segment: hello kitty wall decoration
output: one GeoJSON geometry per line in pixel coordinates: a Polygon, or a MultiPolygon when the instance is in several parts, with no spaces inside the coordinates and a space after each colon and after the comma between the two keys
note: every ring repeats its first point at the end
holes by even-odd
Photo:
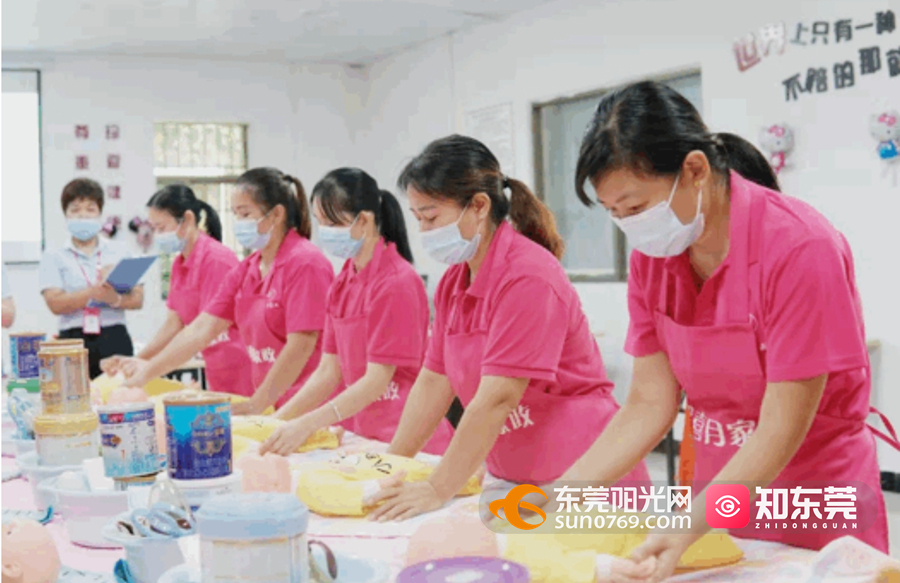
{"type": "Polygon", "coordinates": [[[900,114],[895,110],[887,110],[870,116],[870,134],[878,141],[877,152],[883,164],[882,178],[886,178],[890,173],[892,186],[897,186],[898,165],[900,167],[900,114]]]}
{"type": "Polygon", "coordinates": [[[761,130],[759,139],[761,147],[769,154],[769,161],[776,174],[789,165],[788,158],[794,146],[794,134],[792,129],[787,124],[781,123],[771,125],[761,130]]]}

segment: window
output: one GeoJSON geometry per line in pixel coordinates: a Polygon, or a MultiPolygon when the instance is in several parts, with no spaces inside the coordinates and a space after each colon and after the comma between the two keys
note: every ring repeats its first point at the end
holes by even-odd
{"type": "MultiPolygon", "coordinates": [[[[190,187],[198,197],[206,202],[216,210],[222,223],[223,243],[240,255],[244,251],[235,240],[231,207],[231,194],[237,178],[247,170],[247,126],[243,124],[225,123],[189,123],[165,122],[155,124],[154,139],[154,171],[158,188],[177,183],[183,183],[190,187]]],[[[161,258],[163,298],[167,297],[171,258],[161,258]]]]}
{"type": "MultiPolygon", "coordinates": [[[[536,183],[541,197],[555,214],[560,232],[567,246],[562,262],[572,281],[627,281],[628,258],[630,251],[624,236],[602,209],[585,207],[578,199],[574,191],[575,171],[582,138],[600,100],[606,90],[534,105],[536,183]]],[[[700,72],[660,80],[683,94],[702,113],[700,72]]]]}
{"type": "Polygon", "coordinates": [[[10,263],[39,261],[43,245],[42,189],[41,156],[40,73],[34,70],[2,70],[2,234],[2,261],[10,263]]]}

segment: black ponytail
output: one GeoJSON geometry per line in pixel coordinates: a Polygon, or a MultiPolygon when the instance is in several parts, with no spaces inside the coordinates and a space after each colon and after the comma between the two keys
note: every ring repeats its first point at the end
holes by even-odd
{"type": "Polygon", "coordinates": [[[732,169],[745,178],[755,183],[775,191],[780,191],[780,186],[775,173],[771,165],[764,155],[750,142],[734,134],[721,132],[713,135],[713,141],[717,148],[721,150],[725,157],[728,168],[732,169]]]}
{"type": "Polygon", "coordinates": [[[191,211],[194,215],[198,228],[221,243],[222,237],[222,226],[217,212],[207,203],[197,198],[192,189],[183,184],[174,184],[165,187],[154,194],[147,203],[148,207],[167,212],[176,219],[182,220],[186,212],[191,211]]]}
{"type": "Polygon", "coordinates": [[[728,172],[733,169],[747,179],[763,186],[774,189],[779,185],[764,155],[747,141],[732,134],[710,134],[699,113],[685,97],[667,85],[657,82],[647,81],[633,84],[611,92],[602,98],[583,139],[576,169],[575,186],[579,199],[589,207],[596,202],[585,191],[586,181],[596,182],[604,173],[621,168],[627,168],[640,173],[660,175],[674,175],[678,173],[689,152],[700,150],[705,154],[713,170],[727,179],[728,172]]]}
{"type": "Polygon", "coordinates": [[[376,225],[384,239],[395,244],[399,254],[412,264],[413,259],[402,210],[396,198],[389,192],[379,189],[377,182],[368,174],[359,168],[340,168],[330,172],[315,185],[310,201],[318,200],[323,213],[333,224],[344,225],[347,217],[342,216],[345,212],[355,217],[362,211],[372,212],[375,217],[376,225]]]}
{"type": "Polygon", "coordinates": [[[300,236],[309,239],[311,235],[311,219],[304,188],[299,179],[286,174],[275,168],[257,168],[246,171],[237,181],[237,187],[248,187],[255,202],[264,208],[267,212],[280,205],[285,208],[287,216],[287,227],[295,229],[300,236]]]}
{"type": "Polygon", "coordinates": [[[404,216],[400,204],[394,195],[388,191],[382,189],[380,192],[381,197],[380,210],[381,211],[380,230],[383,237],[388,241],[393,242],[396,246],[399,254],[409,262],[414,263],[412,252],[410,246],[404,216]]]}

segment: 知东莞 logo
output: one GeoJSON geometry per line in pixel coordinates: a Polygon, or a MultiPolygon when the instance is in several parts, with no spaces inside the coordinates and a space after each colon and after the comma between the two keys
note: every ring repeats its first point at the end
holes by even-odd
{"type": "Polygon", "coordinates": [[[549,501],[546,494],[536,486],[528,484],[523,484],[515,487],[509,492],[505,498],[495,500],[489,504],[489,510],[495,517],[506,520],[511,525],[521,530],[532,530],[542,525],[546,519],[546,514],[542,509],[533,504],[521,500],[529,494],[539,494],[549,501]],[[541,521],[537,524],[528,523],[519,516],[519,507],[525,508],[541,516],[541,521]],[[504,516],[500,516],[499,510],[504,511],[504,516]]]}
{"type": "Polygon", "coordinates": [[[746,527],[750,520],[750,497],[749,490],[746,486],[737,484],[710,485],[706,493],[706,517],[708,525],[712,528],[731,529],[740,529],[746,527]]]}

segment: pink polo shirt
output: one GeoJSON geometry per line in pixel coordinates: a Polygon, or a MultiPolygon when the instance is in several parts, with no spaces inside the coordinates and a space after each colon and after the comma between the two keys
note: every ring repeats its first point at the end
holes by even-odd
{"type": "MultiPolygon", "coordinates": [[[[545,249],[517,232],[505,220],[496,230],[491,246],[473,283],[469,285],[469,269],[466,263],[451,266],[441,280],[435,295],[435,317],[430,341],[425,360],[425,367],[439,374],[446,374],[444,363],[444,342],[447,335],[486,331],[483,359],[479,366],[481,376],[499,376],[531,379],[527,390],[562,396],[587,394],[596,391],[610,394],[614,385],[607,379],[601,356],[576,292],[559,261],[545,249]]],[[[471,400],[460,396],[465,405],[471,400]]]]}
{"type": "MultiPolygon", "coordinates": [[[[395,380],[399,377],[413,381],[420,370],[426,346],[429,317],[428,302],[423,280],[410,263],[401,257],[393,243],[385,244],[381,241],[377,244],[371,261],[362,271],[357,272],[351,259],[347,261],[331,287],[328,298],[323,347],[326,353],[339,354],[334,332],[334,320],[365,316],[366,337],[365,341],[367,362],[396,366],[395,380]]],[[[352,368],[364,371],[366,363],[353,363],[352,368]]],[[[343,378],[348,386],[357,381],[360,377],[343,378]]]]}
{"type": "MultiPolygon", "coordinates": [[[[743,185],[766,196],[764,219],[751,236],[754,241],[762,238],[760,285],[750,288],[750,310],[756,317],[764,347],[760,352],[769,382],[809,379],[827,373],[828,379],[819,412],[847,419],[864,419],[868,413],[868,399],[856,399],[860,391],[868,391],[868,361],[861,305],[856,287],[852,254],[845,238],[817,211],[805,202],[761,187],[732,172],[731,190],[743,185]]],[[[663,269],[671,273],[667,312],[679,325],[704,326],[725,322],[729,298],[725,293],[731,258],[737,245],[747,244],[746,240],[732,240],[728,256],[707,281],[700,281],[690,264],[688,253],[670,258],[652,258],[635,251],[631,255],[628,289],[630,323],[625,350],[636,357],[650,355],[661,350],[654,316],[660,301],[663,269]]]]}
{"type": "MultiPolygon", "coordinates": [[[[185,326],[189,325],[215,296],[227,275],[240,262],[234,252],[208,235],[201,233],[187,259],[179,253],[172,264],[169,294],[166,304],[169,309],[176,312],[185,326]]],[[[210,390],[246,395],[252,394],[253,388],[250,372],[250,362],[236,327],[232,326],[202,351],[206,364],[206,375],[210,390]]]]}
{"type": "MultiPolygon", "coordinates": [[[[326,301],[328,290],[334,278],[333,268],[322,252],[308,240],[301,237],[293,229],[288,232],[277,253],[273,266],[265,278],[260,277],[260,252],[255,252],[233,269],[228,275],[214,300],[207,305],[204,311],[214,316],[236,323],[253,365],[253,381],[258,388],[287,341],[288,334],[313,331],[322,332],[325,325],[326,301]]],[[[322,340],[320,333],[314,352],[292,387],[278,400],[278,407],[287,401],[311,374],[320,361],[322,340]]]]}

